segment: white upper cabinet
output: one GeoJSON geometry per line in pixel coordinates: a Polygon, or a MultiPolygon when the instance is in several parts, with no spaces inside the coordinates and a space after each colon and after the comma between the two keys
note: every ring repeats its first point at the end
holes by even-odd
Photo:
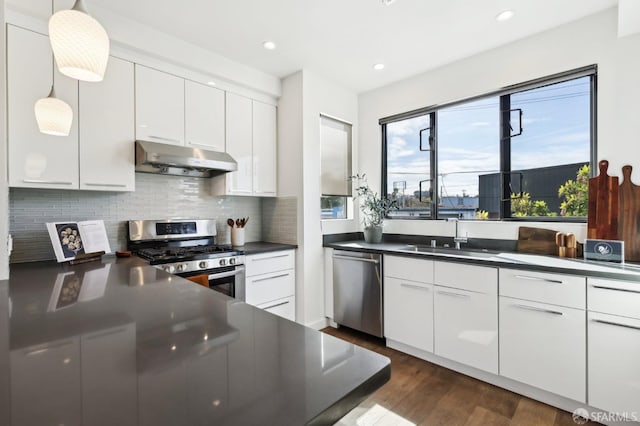
{"type": "Polygon", "coordinates": [[[259,195],[276,195],[276,177],[277,173],[276,164],[277,153],[276,140],[276,107],[261,102],[253,101],[253,176],[253,192],[259,195]]]}
{"type": "Polygon", "coordinates": [[[34,106],[37,100],[48,95],[52,84],[52,54],[48,37],[43,35],[9,25],[7,57],[8,63],[8,131],[9,184],[13,187],[27,187],[77,189],[79,180],[78,163],[78,82],[63,76],[56,71],[55,88],[57,97],[70,105],[74,115],[70,136],[53,136],[42,134],[38,128],[34,112],[34,106]]]}
{"type": "Polygon", "coordinates": [[[251,99],[231,93],[227,93],[226,108],[226,152],[232,156],[238,163],[238,170],[222,176],[227,177],[227,192],[231,195],[252,195],[253,174],[252,165],[253,161],[252,156],[252,103],[251,99]]]}
{"type": "Polygon", "coordinates": [[[276,152],[276,107],[271,105],[256,101],[227,91],[226,98],[226,152],[232,156],[238,163],[238,170],[212,178],[212,194],[217,195],[243,195],[276,196],[276,175],[277,171],[276,152]]]}
{"type": "Polygon", "coordinates": [[[133,191],[135,187],[134,152],[134,67],[132,63],[116,58],[111,57],[103,81],[99,83],[80,82],[80,91],[79,98],[81,117],[79,122],[80,130],[80,189],[114,191],[133,191]]]}
{"type": "Polygon", "coordinates": [[[191,147],[223,152],[225,151],[225,92],[221,90],[187,80],[185,82],[185,141],[186,145],[191,147]]]}
{"type": "Polygon", "coordinates": [[[135,87],[136,105],[135,109],[136,125],[136,139],[175,145],[184,145],[185,124],[184,117],[185,82],[183,78],[135,64],[135,87]]]}

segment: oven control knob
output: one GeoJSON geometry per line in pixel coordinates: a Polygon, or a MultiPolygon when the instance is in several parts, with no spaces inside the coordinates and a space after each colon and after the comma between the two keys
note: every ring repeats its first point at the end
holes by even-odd
{"type": "Polygon", "coordinates": [[[232,265],[236,264],[236,259],[234,258],[230,258],[229,260],[229,264],[232,265]]]}
{"type": "Polygon", "coordinates": [[[205,261],[201,261],[202,262],[199,262],[198,266],[200,267],[198,268],[204,269],[208,267],[208,263],[205,261]]]}
{"type": "Polygon", "coordinates": [[[178,272],[181,272],[185,270],[186,269],[186,265],[184,264],[178,264],[176,268],[178,272]]]}
{"type": "Polygon", "coordinates": [[[220,265],[221,266],[225,266],[227,262],[226,259],[221,259],[219,263],[220,265]]]}
{"type": "Polygon", "coordinates": [[[163,270],[169,273],[173,273],[175,269],[174,266],[170,265],[168,265],[163,267],[163,270]]]}

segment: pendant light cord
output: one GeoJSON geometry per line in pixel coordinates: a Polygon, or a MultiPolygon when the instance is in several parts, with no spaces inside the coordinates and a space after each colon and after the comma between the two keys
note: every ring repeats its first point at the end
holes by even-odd
{"type": "MultiPolygon", "coordinates": [[[[51,57],[52,59],[52,86],[51,90],[52,94],[54,92],[55,82],[55,56],[52,49],[51,57]]],[[[52,0],[51,3],[51,13],[52,17],[55,12],[54,7],[54,0],[52,0]]]]}

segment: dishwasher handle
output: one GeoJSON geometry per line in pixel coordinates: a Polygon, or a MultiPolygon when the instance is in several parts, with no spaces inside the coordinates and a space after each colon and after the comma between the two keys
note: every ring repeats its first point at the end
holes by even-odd
{"type": "Polygon", "coordinates": [[[379,264],[379,260],[375,259],[365,258],[354,257],[341,255],[335,255],[331,256],[335,259],[339,259],[357,261],[371,263],[375,264],[379,264]]]}

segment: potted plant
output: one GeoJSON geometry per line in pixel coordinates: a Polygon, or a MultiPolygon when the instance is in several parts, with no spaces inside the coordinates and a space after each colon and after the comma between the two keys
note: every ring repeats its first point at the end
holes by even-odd
{"type": "Polygon", "coordinates": [[[392,199],[384,198],[380,196],[370,188],[366,180],[366,175],[361,175],[350,176],[357,181],[357,186],[355,190],[360,200],[360,208],[363,214],[364,234],[365,241],[369,243],[380,243],[382,239],[382,228],[384,219],[392,209],[398,209],[397,201],[392,199]]]}

